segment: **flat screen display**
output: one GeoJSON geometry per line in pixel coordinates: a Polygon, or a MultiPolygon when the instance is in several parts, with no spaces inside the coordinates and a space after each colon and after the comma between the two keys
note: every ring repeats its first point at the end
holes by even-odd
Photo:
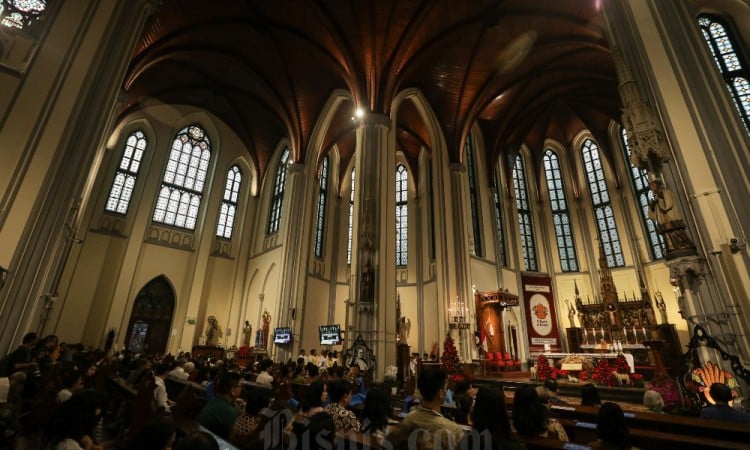
{"type": "Polygon", "coordinates": [[[336,324],[337,325],[329,325],[319,326],[320,340],[320,345],[336,345],[341,343],[341,338],[340,325],[336,324]]]}
{"type": "Polygon", "coordinates": [[[292,329],[288,327],[280,327],[275,329],[274,334],[274,343],[279,344],[283,344],[290,343],[292,338],[292,329]]]}

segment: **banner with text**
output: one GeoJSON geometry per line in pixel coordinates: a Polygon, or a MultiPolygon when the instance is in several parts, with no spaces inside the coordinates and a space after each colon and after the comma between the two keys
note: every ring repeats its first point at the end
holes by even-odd
{"type": "Polygon", "coordinates": [[[551,286],[551,278],[547,276],[538,276],[522,275],[523,295],[528,332],[529,343],[531,352],[541,351],[545,350],[545,343],[552,351],[559,351],[561,348],[556,318],[554,297],[551,286]]]}

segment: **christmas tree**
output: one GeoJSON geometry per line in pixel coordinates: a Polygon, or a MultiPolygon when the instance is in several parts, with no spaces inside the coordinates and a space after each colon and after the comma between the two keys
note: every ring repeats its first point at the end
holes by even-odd
{"type": "Polygon", "coordinates": [[[459,372],[459,359],[457,351],[452,338],[449,333],[445,340],[443,349],[443,353],[441,357],[442,368],[450,375],[453,375],[459,372]]]}

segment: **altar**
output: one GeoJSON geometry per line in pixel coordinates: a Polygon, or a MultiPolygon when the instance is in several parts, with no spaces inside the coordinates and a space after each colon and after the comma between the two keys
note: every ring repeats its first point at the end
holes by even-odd
{"type": "MultiPolygon", "coordinates": [[[[629,353],[618,353],[614,352],[598,353],[575,353],[553,352],[538,352],[534,353],[531,353],[531,357],[535,359],[542,355],[549,360],[550,365],[554,366],[556,362],[563,361],[572,357],[577,357],[582,360],[591,358],[593,367],[596,365],[594,361],[599,359],[616,360],[621,355],[624,357],[630,368],[630,373],[635,373],[635,362],[633,354],[629,353]]],[[[560,366],[561,369],[575,372],[584,370],[582,362],[578,368],[571,365],[566,368],[564,363],[560,366]]]]}

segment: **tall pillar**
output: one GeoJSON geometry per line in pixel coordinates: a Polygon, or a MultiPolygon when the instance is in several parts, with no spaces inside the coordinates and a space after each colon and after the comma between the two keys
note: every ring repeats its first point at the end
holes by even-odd
{"type": "MultiPolygon", "coordinates": [[[[727,250],[727,239],[742,229],[731,193],[746,195],[749,186],[729,184],[711,147],[734,148],[731,141],[735,133],[716,132],[733,128],[726,111],[713,110],[717,103],[713,98],[717,95],[711,74],[717,72],[711,60],[701,53],[703,47],[694,17],[683,3],[666,5],[654,0],[610,1],[602,4],[618,76],[620,94],[624,105],[622,122],[628,132],[634,164],[648,170],[655,199],[652,205],[652,216],[667,244],[665,259],[674,283],[679,285],[678,305],[689,326],[700,324],[730,352],[748,360],[748,322],[740,319],[742,306],[749,307],[746,295],[732,296],[748,285],[747,266],[727,250]],[[731,273],[745,273],[742,277],[732,280],[731,273]]],[[[723,168],[734,172],[746,170],[735,161],[723,168]]],[[[717,356],[704,352],[700,357],[717,362],[717,356]]],[[[718,91],[727,94],[722,86],[718,91]]]]}
{"type": "Polygon", "coordinates": [[[382,379],[386,365],[396,365],[396,323],[395,218],[395,141],[391,119],[383,114],[366,113],[360,120],[356,133],[356,178],[352,252],[352,272],[350,276],[350,298],[353,302],[351,322],[353,329],[349,330],[347,340],[350,344],[358,335],[362,337],[375,354],[377,361],[375,376],[382,379]]]}
{"type": "MultiPolygon", "coordinates": [[[[452,262],[455,270],[456,290],[455,294],[451,293],[449,302],[462,302],[466,309],[465,316],[467,321],[475,315],[469,259],[474,250],[470,240],[471,236],[467,222],[472,220],[471,211],[467,197],[469,193],[469,184],[467,168],[464,164],[454,163],[451,167],[451,192],[452,202],[456,207],[456,213],[453,218],[453,230],[457,239],[454,239],[455,257],[452,262]]],[[[469,343],[470,339],[468,335],[470,329],[458,329],[448,332],[456,334],[458,342],[457,348],[461,361],[470,362],[473,358],[473,348],[469,343]]]]}
{"type": "Polygon", "coordinates": [[[9,144],[4,153],[11,165],[0,168],[8,177],[0,177],[10,182],[0,194],[0,265],[8,265],[10,276],[0,292],[0,316],[7,325],[0,330],[0,352],[9,348],[27,331],[36,330],[45,314],[45,300],[57,297],[63,267],[77,238],[76,232],[95,172],[111,130],[118,93],[129,61],[146,19],[156,4],[150,0],[131,1],[122,0],[109,2],[86,1],[62,3],[44,26],[49,28],[32,61],[21,72],[4,73],[2,82],[14,89],[11,102],[2,105],[4,116],[8,118],[0,127],[0,140],[9,144]]]}

